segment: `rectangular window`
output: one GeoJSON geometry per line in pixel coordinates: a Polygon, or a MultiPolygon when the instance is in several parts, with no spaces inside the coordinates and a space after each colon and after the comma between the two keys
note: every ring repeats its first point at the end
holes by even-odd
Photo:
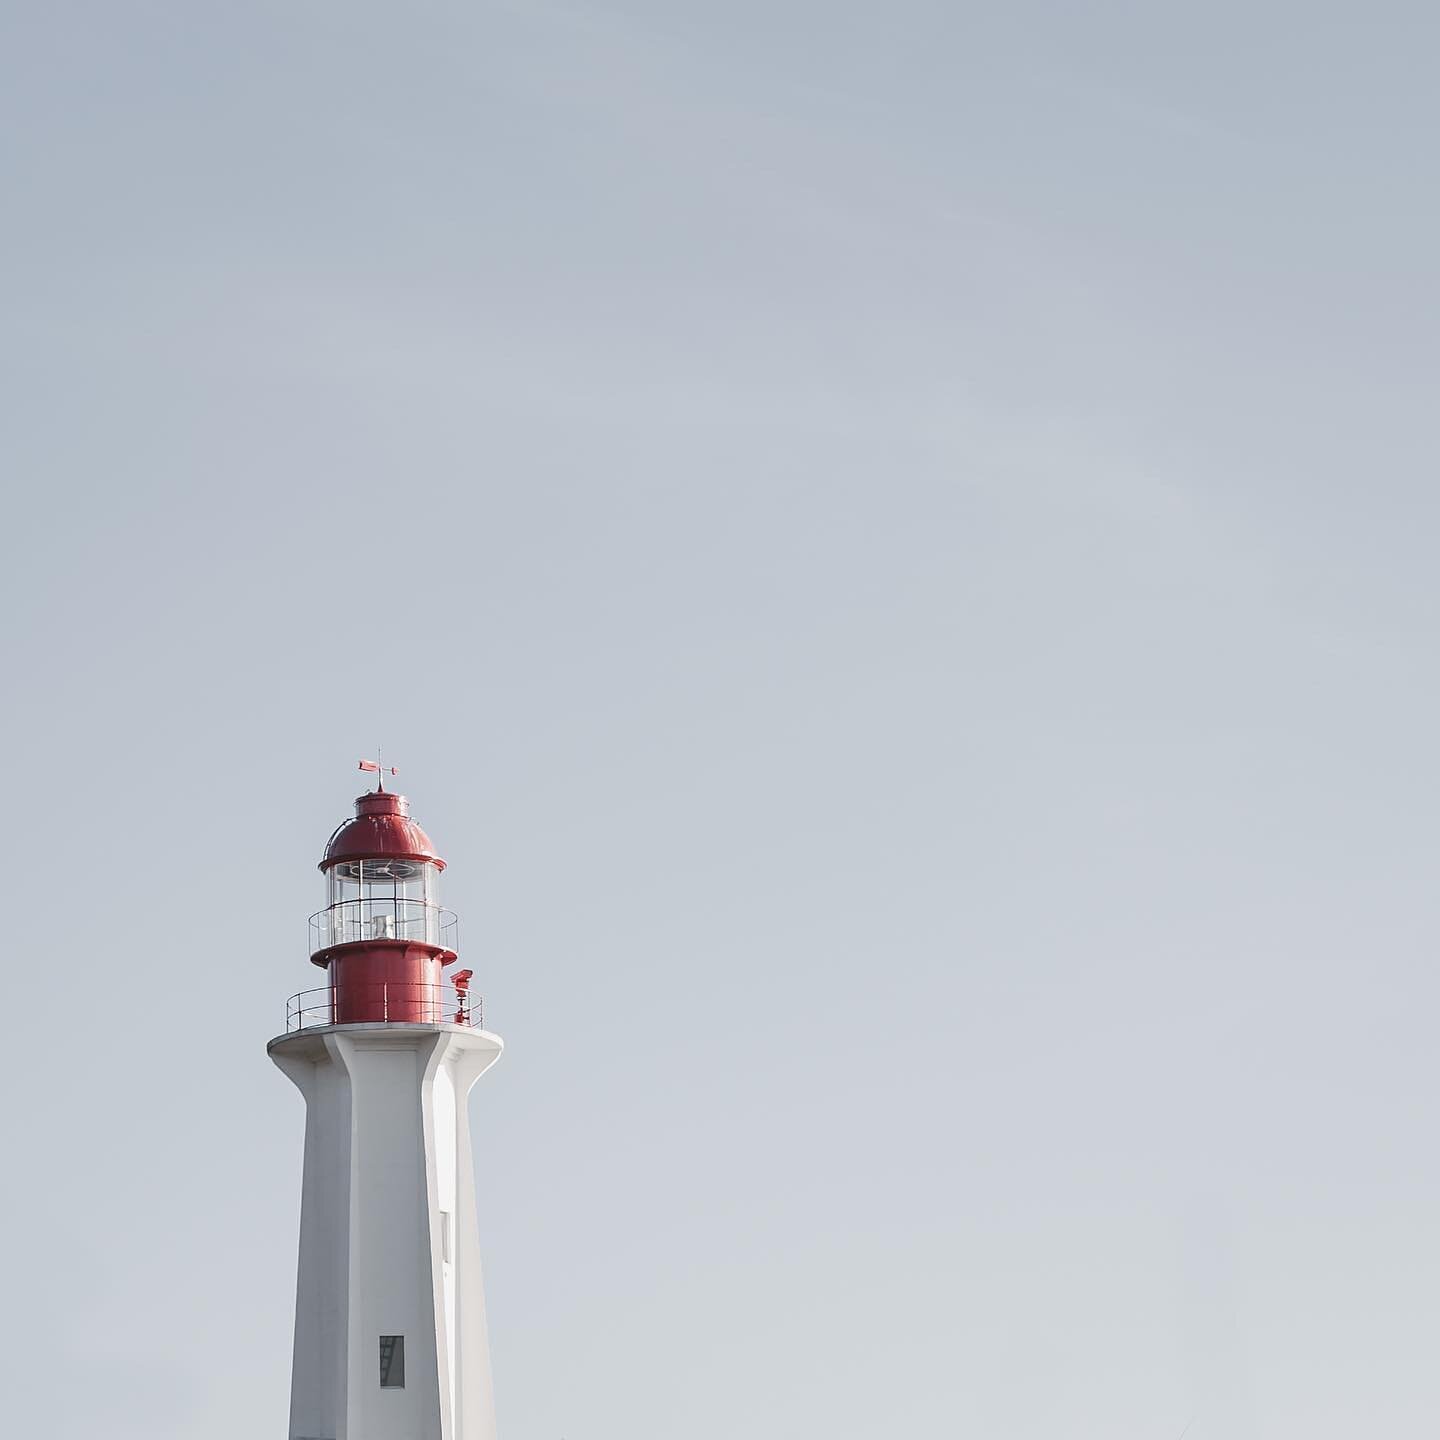
{"type": "Polygon", "coordinates": [[[404,1368],[404,1336],[400,1335],[380,1336],[379,1343],[380,1367],[380,1388],[404,1388],[405,1381],[404,1368]]]}

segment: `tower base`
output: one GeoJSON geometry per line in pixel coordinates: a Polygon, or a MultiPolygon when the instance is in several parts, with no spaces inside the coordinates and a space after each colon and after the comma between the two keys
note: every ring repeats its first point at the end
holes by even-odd
{"type": "Polygon", "coordinates": [[[474,1083],[504,1050],[499,1036],[459,1025],[379,1023],[316,1027],[273,1039],[267,1051],[305,1097],[307,1109],[290,1425],[290,1440],[495,1440],[495,1422],[481,1269],[467,1097],[474,1083]]]}

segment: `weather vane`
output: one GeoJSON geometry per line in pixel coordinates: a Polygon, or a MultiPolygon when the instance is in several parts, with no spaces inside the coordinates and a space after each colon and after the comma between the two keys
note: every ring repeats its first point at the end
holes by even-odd
{"type": "Polygon", "coordinates": [[[398,776],[398,769],[394,767],[387,768],[383,766],[383,750],[377,745],[377,756],[376,760],[361,759],[358,763],[358,769],[364,772],[376,773],[378,777],[377,787],[382,792],[384,787],[383,778],[387,773],[393,776],[398,776]]]}

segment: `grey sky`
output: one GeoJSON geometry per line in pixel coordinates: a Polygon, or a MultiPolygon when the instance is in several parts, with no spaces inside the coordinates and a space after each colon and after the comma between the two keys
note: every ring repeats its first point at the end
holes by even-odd
{"type": "Polygon", "coordinates": [[[263,1051],[309,968],[304,917],[322,902],[315,862],[378,736],[450,866],[447,895],[507,1058],[475,1093],[499,1421],[507,1440],[868,1440],[876,1435],[1175,1440],[1342,1439],[1433,1426],[1440,1295],[1440,1167],[1435,1152],[1437,611],[1436,11],[1417,4],[533,3],[10,4],[2,6],[4,552],[11,1029],[4,1349],[19,1373],[17,1434],[227,1440],[284,1434],[303,1114],[263,1051]]]}

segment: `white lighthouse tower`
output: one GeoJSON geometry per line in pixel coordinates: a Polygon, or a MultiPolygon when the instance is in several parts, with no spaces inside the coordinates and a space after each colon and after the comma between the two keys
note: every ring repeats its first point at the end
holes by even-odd
{"type": "Polygon", "coordinates": [[[470,971],[445,973],[456,960],[454,915],[437,904],[438,880],[444,865],[424,831],[410,818],[405,797],[380,788],[356,800],[356,815],[332,835],[320,866],[327,878],[327,906],[311,919],[313,962],[327,971],[328,985],[291,999],[285,1034],[269,1042],[269,1054],[306,1098],[306,1127],[289,1436],[294,1440],[493,1440],[496,1434],[475,1203],[475,1182],[467,1100],[472,1085],[501,1056],[502,1040],[483,1029],[479,1000],[469,994],[470,971]]]}

